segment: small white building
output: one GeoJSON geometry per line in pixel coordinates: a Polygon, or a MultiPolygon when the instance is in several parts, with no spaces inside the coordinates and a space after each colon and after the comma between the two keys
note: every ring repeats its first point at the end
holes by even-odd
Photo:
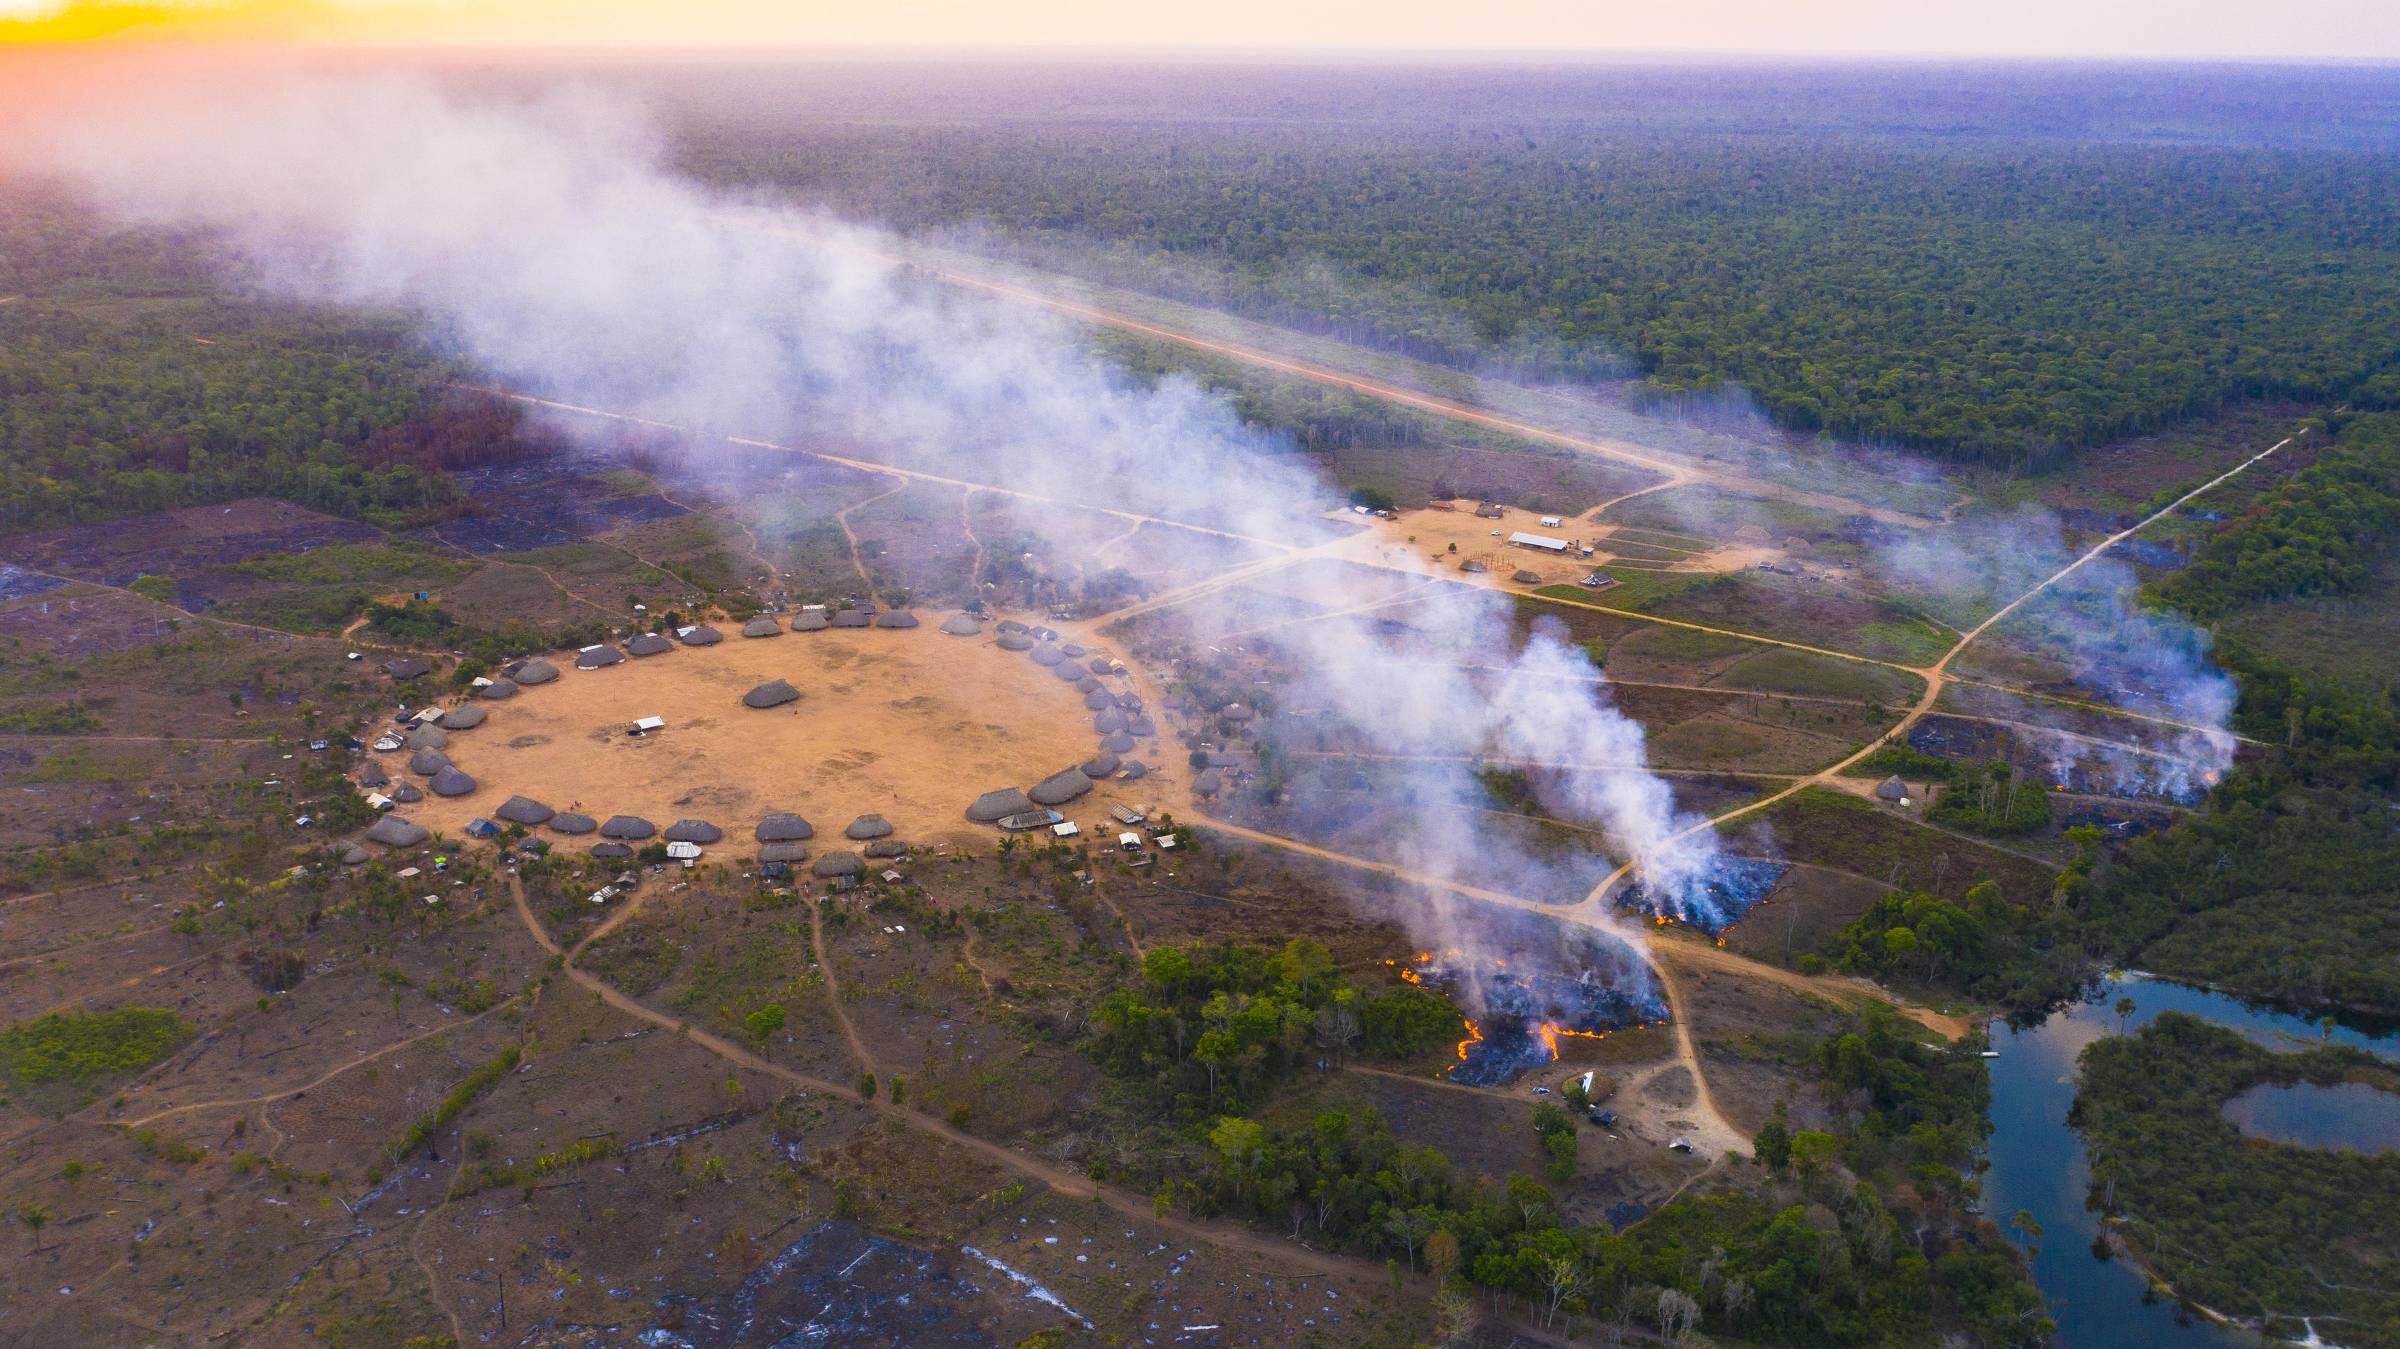
{"type": "Polygon", "coordinates": [[[1539,523],[1541,527],[1555,529],[1563,526],[1563,518],[1555,515],[1540,516],[1539,523]]]}
{"type": "Polygon", "coordinates": [[[646,735],[665,728],[665,723],[662,717],[652,716],[647,716],[636,721],[631,728],[634,735],[646,735]]]}
{"type": "Polygon", "coordinates": [[[1061,838],[1068,838],[1077,837],[1080,832],[1079,825],[1074,821],[1069,820],[1058,823],[1052,826],[1052,831],[1055,836],[1061,838]]]}
{"type": "Polygon", "coordinates": [[[695,843],[679,841],[672,841],[665,844],[666,854],[670,859],[688,862],[699,860],[703,853],[701,845],[695,843]]]}
{"type": "Polygon", "coordinates": [[[1507,542],[1513,545],[1551,553],[1563,554],[1570,550],[1570,541],[1550,536],[1534,534],[1518,530],[1507,535],[1507,542]]]}
{"type": "Polygon", "coordinates": [[[1143,842],[1141,837],[1138,833],[1130,832],[1123,832],[1118,835],[1117,842],[1121,850],[1127,852],[1138,852],[1143,850],[1143,842]]]}

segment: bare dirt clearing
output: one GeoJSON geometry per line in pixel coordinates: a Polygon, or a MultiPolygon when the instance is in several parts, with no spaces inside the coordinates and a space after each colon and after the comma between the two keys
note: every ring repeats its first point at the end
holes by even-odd
{"type": "MultiPolygon", "coordinates": [[[[795,810],[815,823],[826,846],[845,847],[840,831],[856,815],[882,813],[908,843],[992,836],[962,817],[975,795],[1002,785],[1023,787],[1096,754],[1098,738],[1080,696],[1047,668],[984,640],[943,636],[930,625],[907,631],[872,629],[729,641],[590,671],[571,670],[558,682],[494,705],[484,726],[452,738],[445,752],[480,784],[473,794],[450,800],[431,797],[404,813],[421,824],[455,833],[514,793],[589,815],[637,814],[662,827],[683,816],[707,819],[726,831],[728,848],[748,847],[748,830],[765,814],[795,810]],[[800,701],[767,711],[742,706],[744,691],[779,677],[800,689],[800,701]],[[667,720],[666,730],[638,739],[625,734],[634,721],[653,714],[667,720]]],[[[1116,801],[1134,801],[1134,784],[1106,783],[1068,809],[1095,817],[1116,801]]],[[[1155,785],[1145,780],[1140,799],[1151,799],[1155,785]]]]}

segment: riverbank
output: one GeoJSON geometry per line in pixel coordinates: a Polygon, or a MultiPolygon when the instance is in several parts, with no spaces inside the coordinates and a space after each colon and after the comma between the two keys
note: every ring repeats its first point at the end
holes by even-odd
{"type": "Polygon", "coordinates": [[[2067,1122],[2079,1091],[2080,1058],[2090,1046],[2137,1031],[2168,1011],[2193,1015],[2267,1049],[2314,1049],[2329,1040],[2386,1057],[2400,1055],[2400,1037],[2381,1027],[2336,1026],[2329,1032],[2316,1022],[2243,1002],[2231,996],[2132,972],[2104,978],[2086,997],[2028,1025],[1993,1024],[1991,1134],[1985,1180],[1985,1210],[2000,1216],[2027,1211],[2044,1234],[2024,1244],[2059,1329],[2054,1341],[2065,1349],[2166,1345],[2172,1349],[2221,1349],[2262,1344],[2266,1333],[2164,1276],[2128,1225],[2110,1222],[2089,1205],[2094,1172],[2085,1137],[2067,1122]],[[2116,1004],[2129,997],[2135,1006],[2121,1015],[2116,1004]],[[2096,1243],[2111,1254],[2096,1258],[2096,1243]]]}

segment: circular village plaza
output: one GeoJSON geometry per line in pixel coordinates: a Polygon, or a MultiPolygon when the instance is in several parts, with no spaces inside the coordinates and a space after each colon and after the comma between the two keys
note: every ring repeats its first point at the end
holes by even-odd
{"type": "MultiPolygon", "coordinates": [[[[1150,804],[1178,775],[1158,772],[1162,731],[1121,660],[1040,627],[958,613],[930,626],[908,611],[807,607],[787,616],[761,615],[727,633],[704,623],[511,663],[449,700],[402,710],[372,745],[358,781],[382,816],[361,837],[390,849],[415,849],[435,835],[496,839],[516,828],[538,846],[580,848],[603,860],[659,855],[689,863],[718,852],[755,860],[766,877],[809,878],[839,889],[912,854],[998,833],[1099,840],[1139,863],[1171,841],[1150,804]]],[[[422,658],[400,657],[382,668],[402,685],[429,672],[422,658]]],[[[368,851],[353,844],[344,860],[363,863],[368,851]]]]}

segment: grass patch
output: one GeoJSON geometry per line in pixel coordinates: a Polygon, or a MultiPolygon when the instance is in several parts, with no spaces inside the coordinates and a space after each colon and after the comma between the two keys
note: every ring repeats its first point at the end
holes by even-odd
{"type": "Polygon", "coordinates": [[[368,585],[391,589],[424,589],[471,574],[479,564],[450,557],[425,546],[411,543],[379,543],[375,544],[337,544],[294,553],[279,553],[240,562],[236,570],[254,577],[299,586],[345,586],[368,585]]]}
{"type": "Polygon", "coordinates": [[[1956,900],[1981,879],[1995,880],[2008,898],[2022,905],[2037,902],[2049,894],[2053,872],[2049,867],[1928,828],[1840,791],[1809,787],[1755,817],[1726,825],[1728,834],[1737,834],[1756,819],[1769,824],[1789,860],[1813,863],[1892,884],[1900,889],[1925,892],[1956,900]]]}
{"type": "Polygon", "coordinates": [[[144,1069],[168,1055],[190,1035],[192,1029],[174,1012],[156,1008],[126,1007],[95,1013],[53,1013],[0,1030],[0,1073],[13,1083],[33,1085],[66,1084],[86,1087],[144,1069]]]}
{"type": "Polygon", "coordinates": [[[131,782],[144,776],[145,762],[136,755],[97,753],[84,749],[76,749],[40,758],[23,779],[28,783],[54,785],[84,785],[131,782]]]}
{"type": "Polygon", "coordinates": [[[1720,578],[1703,573],[1653,571],[1632,567],[1609,566],[1599,569],[1620,583],[1602,591],[1593,591],[1572,583],[1541,587],[1535,593],[1544,597],[1644,612],[1656,602],[1680,596],[1720,578]]]}
{"type": "Polygon", "coordinates": [[[1957,638],[1921,620],[1896,619],[1862,625],[1857,630],[1856,640],[1851,645],[1858,653],[1916,666],[1929,666],[1950,649],[1957,638]]]}
{"type": "Polygon", "coordinates": [[[67,701],[43,707],[21,708],[0,714],[0,732],[15,734],[48,735],[70,735],[94,733],[103,729],[102,721],[80,702],[67,701]]]}
{"type": "Polygon", "coordinates": [[[1848,699],[1896,706],[1912,702],[1922,690],[1922,682],[1902,672],[1883,667],[1825,657],[1786,648],[1768,648],[1730,667],[1715,681],[1718,685],[1772,693],[1848,699]]]}
{"type": "Polygon", "coordinates": [[[1627,655],[1638,654],[1647,659],[1698,664],[1703,664],[1757,649],[1759,644],[1738,637],[1664,625],[1648,625],[1636,633],[1618,641],[1618,647],[1627,655]]]}

